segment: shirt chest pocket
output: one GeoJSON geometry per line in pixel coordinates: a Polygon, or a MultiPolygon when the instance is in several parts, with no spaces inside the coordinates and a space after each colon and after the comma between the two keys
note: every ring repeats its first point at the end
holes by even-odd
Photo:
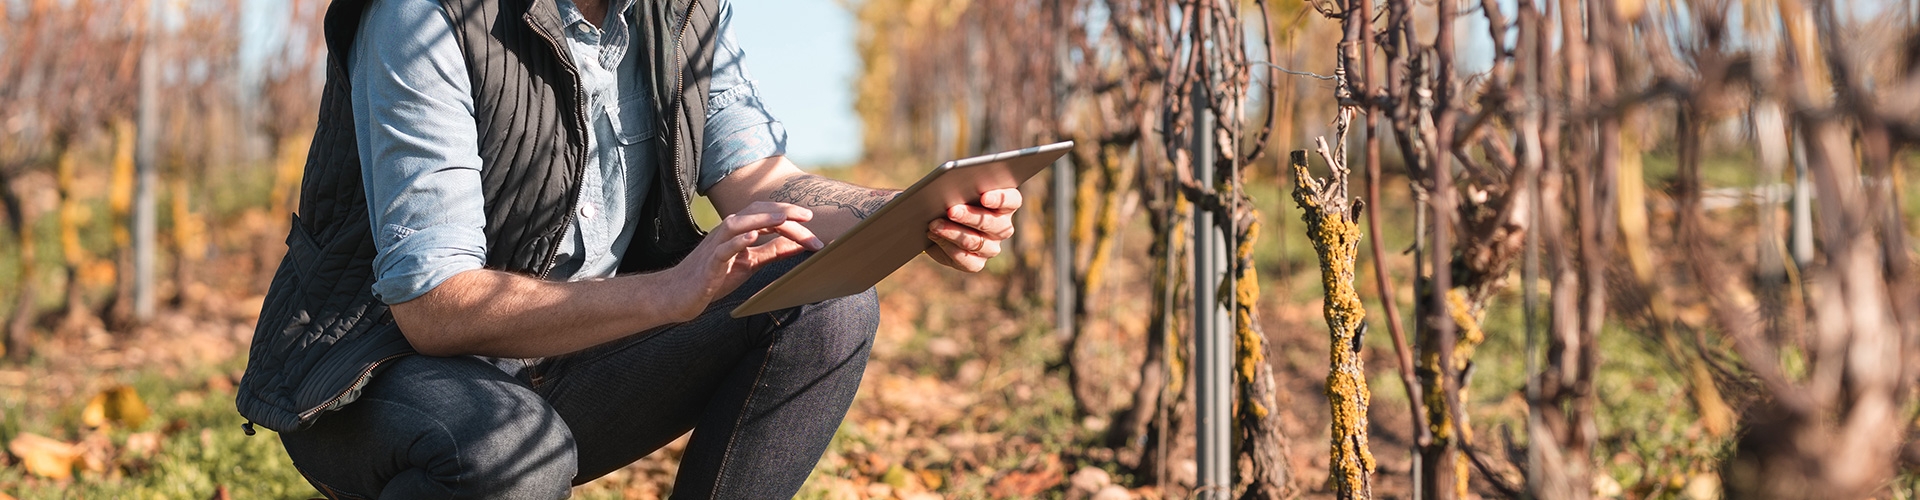
{"type": "Polygon", "coordinates": [[[612,109],[607,110],[618,142],[623,146],[632,146],[654,138],[658,133],[650,100],[642,93],[636,92],[621,97],[617,105],[612,109]]]}

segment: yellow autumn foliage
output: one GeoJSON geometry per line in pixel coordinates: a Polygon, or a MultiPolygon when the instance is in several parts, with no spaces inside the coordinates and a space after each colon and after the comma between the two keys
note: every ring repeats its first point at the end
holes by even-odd
{"type": "Polygon", "coordinates": [[[81,419],[83,424],[89,427],[101,427],[109,425],[118,425],[128,428],[138,428],[151,416],[151,411],[133,388],[123,385],[118,385],[101,391],[92,398],[82,411],[81,419]]]}
{"type": "Polygon", "coordinates": [[[65,480],[71,478],[74,464],[81,454],[80,448],[75,445],[30,432],[20,434],[8,443],[8,451],[20,459],[22,465],[29,474],[55,480],[65,480]]]}

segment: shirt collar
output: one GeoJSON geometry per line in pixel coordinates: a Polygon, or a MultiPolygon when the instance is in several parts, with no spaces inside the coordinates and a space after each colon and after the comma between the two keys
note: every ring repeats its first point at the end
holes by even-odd
{"type": "MultiPolygon", "coordinates": [[[[578,23],[588,23],[583,14],[573,0],[555,0],[564,26],[571,27],[578,23]]],[[[621,17],[625,17],[634,6],[637,0],[611,0],[609,14],[617,13],[621,17]]]]}

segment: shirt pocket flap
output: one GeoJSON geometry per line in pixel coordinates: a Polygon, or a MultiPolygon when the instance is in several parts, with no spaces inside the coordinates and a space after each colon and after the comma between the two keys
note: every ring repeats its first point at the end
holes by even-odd
{"type": "Polygon", "coordinates": [[[652,110],[649,105],[650,101],[641,93],[635,92],[620,99],[616,109],[612,110],[612,123],[621,146],[631,146],[653,138],[657,133],[652,110]]]}

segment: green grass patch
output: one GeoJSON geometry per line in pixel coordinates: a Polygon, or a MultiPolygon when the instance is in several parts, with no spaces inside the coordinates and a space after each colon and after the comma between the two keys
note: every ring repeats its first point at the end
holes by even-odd
{"type": "MultiPolygon", "coordinates": [[[[81,472],[71,481],[56,481],[26,476],[20,467],[0,468],[0,489],[23,499],[58,498],[98,498],[205,499],[224,487],[232,498],[299,499],[321,496],[298,473],[273,432],[262,428],[256,436],[246,436],[240,428],[242,420],[234,410],[232,391],[208,389],[204,381],[236,366],[216,367],[210,365],[171,378],[153,369],[104,375],[134,388],[153,412],[140,429],[115,427],[104,430],[116,453],[104,472],[81,472]],[[156,433],[161,436],[157,451],[139,456],[127,448],[128,438],[136,433],[156,433]]],[[[30,408],[17,400],[4,403],[7,415],[21,417],[0,423],[0,437],[10,440],[22,432],[32,432],[69,441],[93,431],[82,430],[78,416],[86,400],[66,402],[53,408],[30,408]]]]}

